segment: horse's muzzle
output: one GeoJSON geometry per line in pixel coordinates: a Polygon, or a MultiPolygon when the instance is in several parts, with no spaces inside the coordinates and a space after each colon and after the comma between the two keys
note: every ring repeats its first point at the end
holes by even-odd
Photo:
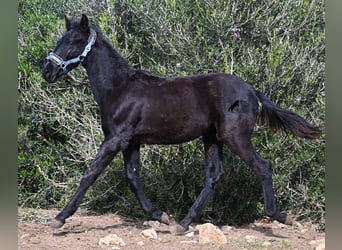
{"type": "Polygon", "coordinates": [[[42,71],[43,78],[49,83],[53,83],[56,82],[59,77],[63,75],[63,71],[58,67],[57,67],[52,63],[49,61],[47,61],[44,65],[42,71]]]}

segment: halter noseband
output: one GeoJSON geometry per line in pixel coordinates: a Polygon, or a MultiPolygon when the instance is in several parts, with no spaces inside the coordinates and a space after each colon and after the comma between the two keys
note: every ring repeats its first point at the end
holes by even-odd
{"type": "Polygon", "coordinates": [[[53,62],[62,69],[64,74],[66,74],[70,71],[67,68],[68,65],[76,63],[81,63],[86,57],[91,48],[94,44],[96,40],[97,35],[95,31],[96,30],[90,29],[90,35],[88,39],[88,43],[82,53],[78,56],[69,60],[65,61],[60,57],[53,52],[50,52],[46,59],[51,61],[53,62]]]}

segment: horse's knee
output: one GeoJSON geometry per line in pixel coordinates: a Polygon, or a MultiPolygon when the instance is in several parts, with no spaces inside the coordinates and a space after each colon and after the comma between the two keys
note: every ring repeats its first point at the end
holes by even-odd
{"type": "Polygon", "coordinates": [[[126,170],[126,178],[127,182],[131,185],[139,179],[138,169],[134,167],[127,167],[126,170]]]}

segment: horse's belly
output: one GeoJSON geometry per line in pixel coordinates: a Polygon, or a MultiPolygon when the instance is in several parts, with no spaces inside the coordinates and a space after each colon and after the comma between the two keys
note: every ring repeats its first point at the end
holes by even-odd
{"type": "Polygon", "coordinates": [[[199,137],[203,135],[208,130],[212,129],[208,120],[198,117],[188,116],[190,117],[181,117],[177,119],[168,120],[168,117],[153,126],[146,126],[143,131],[139,132],[134,136],[133,140],[140,144],[175,144],[189,141],[199,137]]]}

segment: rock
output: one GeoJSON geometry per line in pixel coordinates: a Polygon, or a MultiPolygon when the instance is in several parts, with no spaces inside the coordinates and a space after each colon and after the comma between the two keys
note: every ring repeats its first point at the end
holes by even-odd
{"type": "Polygon", "coordinates": [[[205,224],[204,224],[196,226],[196,229],[199,230],[199,243],[209,243],[222,244],[226,244],[227,242],[227,240],[225,236],[221,230],[212,224],[211,223],[207,223],[205,224]]]}
{"type": "Polygon", "coordinates": [[[40,244],[41,243],[41,239],[38,237],[32,237],[30,240],[31,243],[34,244],[40,244]]]}
{"type": "Polygon", "coordinates": [[[321,243],[325,243],[325,239],[321,239],[317,240],[312,240],[308,243],[311,245],[316,245],[321,243]]]}
{"type": "Polygon", "coordinates": [[[160,223],[161,224],[159,221],[155,221],[151,220],[150,221],[146,221],[142,224],[145,226],[149,226],[155,229],[160,227],[160,223]]]}
{"type": "Polygon", "coordinates": [[[271,246],[272,244],[272,243],[268,241],[264,241],[262,244],[262,246],[263,246],[267,248],[271,246]]]}
{"type": "Polygon", "coordinates": [[[300,230],[302,230],[304,227],[302,224],[296,221],[293,223],[293,225],[294,227],[300,230]]]}
{"type": "Polygon", "coordinates": [[[252,243],[250,242],[255,242],[257,239],[257,237],[252,235],[247,235],[243,238],[245,238],[247,242],[252,243]]]}
{"type": "Polygon", "coordinates": [[[193,240],[189,241],[180,241],[181,244],[195,244],[198,242],[196,240],[193,240]]]}
{"type": "Polygon", "coordinates": [[[325,243],[322,243],[318,245],[315,247],[315,250],[325,250],[325,243]]]}
{"type": "Polygon", "coordinates": [[[185,235],[185,236],[190,238],[194,236],[194,232],[190,232],[186,234],[185,235]]]}
{"type": "Polygon", "coordinates": [[[316,250],[324,250],[325,248],[325,239],[321,239],[317,240],[313,240],[308,243],[312,246],[313,246],[313,249],[316,250]]]}
{"type": "Polygon", "coordinates": [[[271,225],[272,228],[277,229],[275,228],[280,228],[280,229],[288,227],[288,225],[281,223],[275,220],[274,220],[271,225]]]}
{"type": "Polygon", "coordinates": [[[109,245],[116,246],[114,245],[119,246],[124,246],[126,245],[124,241],[119,237],[115,234],[110,234],[104,237],[99,240],[99,245],[109,245]]]}
{"type": "Polygon", "coordinates": [[[159,239],[158,238],[156,231],[152,228],[151,229],[147,229],[142,231],[142,232],[139,234],[145,238],[155,239],[159,239]]]}
{"type": "Polygon", "coordinates": [[[23,234],[20,238],[20,239],[24,239],[30,236],[30,234],[23,234]]]}
{"type": "Polygon", "coordinates": [[[142,246],[144,245],[144,242],[143,241],[139,241],[138,243],[137,241],[137,245],[142,246]]]}
{"type": "Polygon", "coordinates": [[[235,229],[231,226],[226,225],[221,227],[221,231],[225,234],[229,234],[230,232],[234,230],[235,229]]]}

